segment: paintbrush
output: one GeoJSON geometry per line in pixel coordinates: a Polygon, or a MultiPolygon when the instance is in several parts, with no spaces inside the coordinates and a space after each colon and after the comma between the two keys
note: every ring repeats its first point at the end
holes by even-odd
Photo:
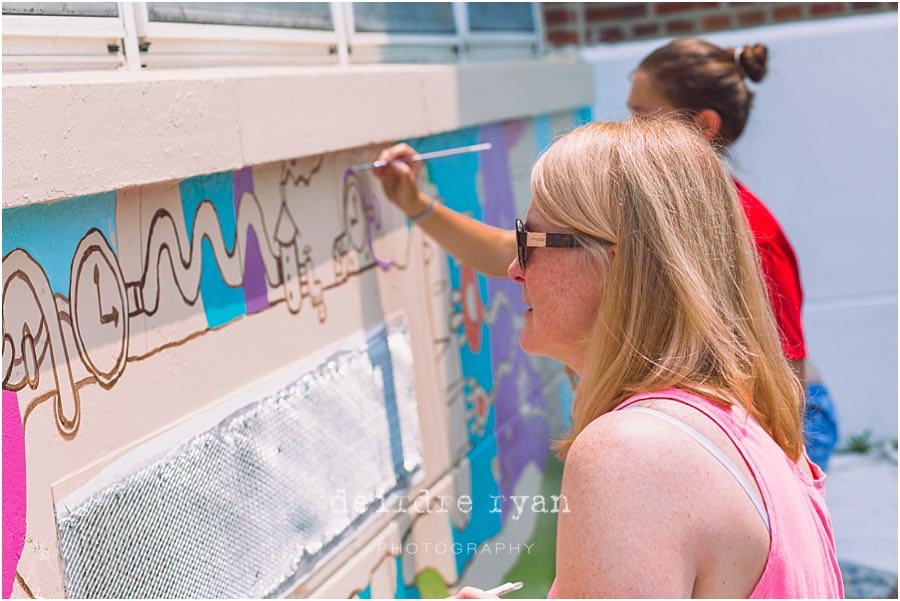
{"type": "Polygon", "coordinates": [[[523,587],[523,581],[518,581],[516,582],[508,582],[504,584],[494,588],[485,591],[486,594],[496,595],[497,597],[501,597],[507,594],[518,590],[523,587]]]}
{"type": "MultiPolygon", "coordinates": [[[[424,153],[407,156],[396,160],[407,163],[416,162],[474,152],[479,152],[491,149],[492,143],[482,143],[478,144],[424,153]]],[[[349,169],[356,173],[372,169],[376,169],[386,166],[389,162],[382,160],[372,162],[353,166],[349,169]]]]}

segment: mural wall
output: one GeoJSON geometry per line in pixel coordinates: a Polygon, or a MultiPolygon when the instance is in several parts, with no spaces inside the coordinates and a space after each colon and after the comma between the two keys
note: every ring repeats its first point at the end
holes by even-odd
{"type": "MultiPolygon", "coordinates": [[[[235,418],[222,410],[259,403],[289,376],[300,378],[312,358],[347,350],[352,339],[376,367],[370,333],[401,320],[410,347],[389,347],[412,358],[411,388],[419,422],[403,418],[397,375],[389,369],[374,374],[387,420],[370,444],[384,444],[394,466],[405,456],[421,456],[421,463],[406,465],[409,481],[392,474],[399,486],[376,491],[356,517],[328,530],[338,544],[317,551],[301,578],[276,594],[348,597],[442,597],[458,583],[492,586],[524,570],[552,573],[553,525],[551,438],[562,430],[560,407],[571,399],[558,365],[523,355],[517,343],[523,309],[516,283],[482,276],[448,258],[384,199],[373,176],[348,174],[347,166],[371,159],[376,148],[351,150],[3,211],[3,596],[59,596],[73,592],[72,565],[62,560],[60,518],[76,510],[68,504],[123,484],[154,460],[174,461],[189,447],[172,443],[175,430],[194,441],[209,427],[235,418]],[[383,506],[399,503],[399,511],[375,511],[376,500],[383,506]]],[[[510,227],[529,204],[529,168],[555,135],[591,118],[589,111],[580,111],[486,125],[410,141],[420,152],[490,141],[494,150],[431,162],[423,175],[423,185],[449,205],[499,227],[510,227]]],[[[300,474],[340,473],[366,453],[345,444],[323,458],[301,453],[294,460],[300,474]]],[[[369,422],[336,404],[317,410],[323,432],[369,422]]],[[[254,489],[229,501],[247,512],[254,508],[254,489]]],[[[300,504],[289,509],[299,522],[322,510],[300,504]]],[[[208,566],[207,579],[231,567],[218,558],[208,566]]],[[[155,526],[161,537],[170,535],[178,520],[155,526]]],[[[147,519],[144,512],[135,510],[133,520],[147,519]]],[[[308,489],[295,480],[283,486],[308,489]]]]}

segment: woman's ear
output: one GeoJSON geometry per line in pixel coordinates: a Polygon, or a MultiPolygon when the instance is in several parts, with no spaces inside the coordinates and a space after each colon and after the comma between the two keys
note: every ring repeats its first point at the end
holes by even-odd
{"type": "Polygon", "coordinates": [[[722,123],[721,117],[714,109],[703,109],[697,113],[695,118],[698,125],[702,130],[709,141],[715,141],[720,132],[722,123]]]}

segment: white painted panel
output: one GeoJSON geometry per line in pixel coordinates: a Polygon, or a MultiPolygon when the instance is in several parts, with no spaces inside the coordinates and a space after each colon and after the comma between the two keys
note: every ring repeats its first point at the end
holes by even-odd
{"type": "Polygon", "coordinates": [[[870,428],[877,438],[895,438],[898,432],[897,377],[897,300],[895,295],[892,299],[879,299],[871,304],[849,303],[843,306],[817,308],[811,305],[805,312],[807,343],[814,351],[814,360],[835,401],[841,440],[870,428]]]}

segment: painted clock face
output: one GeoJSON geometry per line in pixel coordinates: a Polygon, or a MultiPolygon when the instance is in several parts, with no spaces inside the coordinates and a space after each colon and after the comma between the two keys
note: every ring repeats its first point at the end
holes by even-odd
{"type": "Polygon", "coordinates": [[[123,281],[117,260],[102,234],[94,229],[82,240],[73,260],[70,303],[70,308],[77,345],[85,364],[103,386],[111,385],[119,376],[124,368],[127,354],[128,324],[129,314],[123,281]]]}

